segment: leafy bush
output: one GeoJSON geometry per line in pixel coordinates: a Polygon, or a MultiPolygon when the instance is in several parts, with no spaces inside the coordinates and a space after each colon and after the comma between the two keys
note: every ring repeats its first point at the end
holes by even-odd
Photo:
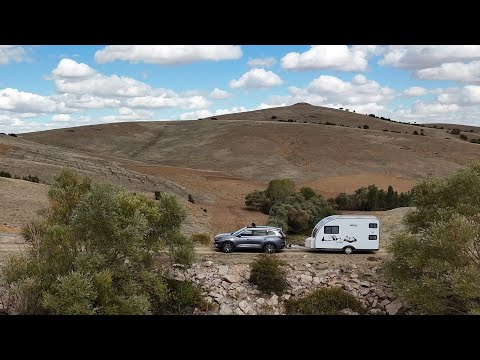
{"type": "Polygon", "coordinates": [[[272,202],[270,198],[266,196],[266,191],[259,191],[255,190],[254,192],[247,194],[245,198],[245,202],[246,206],[250,207],[262,212],[262,213],[267,214],[269,213],[272,202]]]}
{"type": "Polygon", "coordinates": [[[1,171],[0,172],[0,177],[11,178],[11,174],[7,172],[1,171]]]}
{"type": "Polygon", "coordinates": [[[365,124],[363,127],[363,129],[369,129],[369,126],[365,124]]]}
{"type": "Polygon", "coordinates": [[[273,203],[277,201],[285,202],[287,198],[295,192],[295,186],[293,181],[289,179],[275,179],[270,181],[265,194],[271,201],[273,203]]]}
{"type": "Polygon", "coordinates": [[[364,309],[359,301],[354,296],[338,287],[334,287],[330,288],[324,288],[318,289],[306,296],[301,298],[291,298],[285,302],[286,314],[307,315],[336,315],[341,309],[349,308],[356,312],[363,313],[364,309]]]}
{"type": "Polygon", "coordinates": [[[203,233],[194,233],[191,238],[193,242],[202,244],[203,245],[209,245],[211,241],[209,234],[203,233]]]}
{"type": "Polygon", "coordinates": [[[412,134],[415,135],[419,135],[418,131],[416,130],[414,130],[412,134]]]}
{"type": "Polygon", "coordinates": [[[312,188],[308,187],[303,187],[300,189],[300,193],[304,196],[305,200],[308,200],[316,195],[315,191],[312,188]]]}
{"type": "Polygon", "coordinates": [[[178,232],[185,217],[185,212],[173,195],[165,194],[158,203],[141,195],[129,193],[121,188],[105,184],[93,184],[89,178],[84,178],[69,170],[62,170],[48,190],[50,206],[43,220],[30,223],[23,231],[24,237],[31,245],[25,254],[11,256],[2,267],[4,278],[1,295],[7,311],[25,314],[146,314],[160,311],[162,303],[167,300],[165,283],[154,268],[154,256],[160,249],[166,249],[168,257],[178,262],[178,258],[191,260],[193,243],[178,232]]]}
{"type": "Polygon", "coordinates": [[[157,314],[168,315],[189,315],[193,314],[194,309],[197,308],[204,310],[207,305],[203,298],[201,290],[196,285],[191,282],[185,281],[181,281],[170,278],[165,278],[166,286],[166,300],[160,303],[158,307],[157,314]]]}
{"type": "Polygon", "coordinates": [[[480,265],[479,261],[480,237],[480,201],[480,162],[474,162],[466,168],[447,178],[430,178],[419,182],[414,188],[416,209],[408,213],[404,219],[406,231],[393,236],[389,250],[393,258],[386,262],[384,268],[385,275],[397,293],[415,310],[421,313],[436,314],[453,314],[480,313],[480,265]]]}
{"type": "Polygon", "coordinates": [[[26,177],[21,178],[26,181],[37,183],[39,183],[39,178],[37,176],[33,176],[29,175],[26,177]]]}
{"type": "Polygon", "coordinates": [[[251,265],[251,273],[248,281],[258,286],[259,290],[265,293],[271,293],[273,292],[279,295],[283,293],[286,287],[286,272],[282,267],[285,263],[274,255],[261,254],[251,265]]]}
{"type": "Polygon", "coordinates": [[[452,130],[451,128],[450,134],[455,135],[459,135],[461,132],[461,130],[457,128],[453,128],[452,130]]]}
{"type": "Polygon", "coordinates": [[[461,134],[460,137],[460,139],[465,140],[469,139],[468,138],[465,134],[461,134]]]}

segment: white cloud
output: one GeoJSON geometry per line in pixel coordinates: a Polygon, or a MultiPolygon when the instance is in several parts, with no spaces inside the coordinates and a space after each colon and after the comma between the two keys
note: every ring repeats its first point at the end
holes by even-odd
{"type": "Polygon", "coordinates": [[[379,62],[381,65],[414,70],[435,67],[445,63],[451,63],[463,61],[480,59],[480,45],[414,45],[406,46],[394,45],[386,48],[383,59],[379,62]]]}
{"type": "Polygon", "coordinates": [[[276,74],[271,71],[267,71],[263,69],[254,68],[249,71],[245,73],[237,80],[234,79],[230,81],[230,87],[235,88],[266,88],[279,85],[283,83],[282,79],[276,74]]]}
{"type": "Polygon", "coordinates": [[[285,55],[281,60],[281,66],[286,69],[295,70],[313,70],[328,69],[346,71],[366,71],[368,64],[368,59],[371,55],[376,53],[377,47],[373,45],[369,46],[355,46],[349,47],[345,45],[317,45],[312,47],[304,53],[291,52],[285,55]]]}
{"type": "Polygon", "coordinates": [[[65,112],[69,112],[66,108],[64,103],[54,101],[49,97],[21,91],[10,88],[0,89],[0,110],[22,113],[46,113],[65,112]]]}
{"type": "Polygon", "coordinates": [[[352,81],[353,84],[361,85],[367,83],[367,77],[361,74],[356,74],[358,75],[355,75],[352,81]]]}
{"type": "Polygon", "coordinates": [[[71,120],[71,116],[68,114],[57,114],[52,117],[52,120],[58,122],[69,122],[71,120]]]}
{"type": "Polygon", "coordinates": [[[417,114],[425,114],[429,115],[433,114],[444,113],[454,112],[460,109],[457,104],[452,104],[428,103],[418,102],[413,104],[412,109],[412,113],[417,114]]]}
{"type": "Polygon", "coordinates": [[[230,109],[218,109],[213,112],[209,110],[201,110],[183,113],[178,117],[182,120],[195,120],[200,118],[204,118],[211,117],[216,115],[220,115],[234,113],[249,111],[248,109],[242,106],[238,107],[234,107],[230,109]]]}
{"type": "Polygon", "coordinates": [[[414,86],[415,87],[406,88],[408,89],[404,90],[404,95],[410,97],[416,97],[426,95],[428,92],[428,90],[422,87],[414,86]]]}
{"type": "Polygon", "coordinates": [[[116,108],[122,105],[122,101],[118,99],[101,97],[89,95],[87,94],[83,95],[69,94],[65,93],[63,94],[55,95],[50,97],[51,99],[56,101],[65,103],[68,108],[75,109],[97,109],[112,108],[116,108]]]}
{"type": "Polygon", "coordinates": [[[59,79],[55,80],[56,87],[58,92],[82,95],[83,94],[108,97],[109,96],[132,97],[144,96],[152,92],[151,86],[134,79],[126,77],[120,77],[116,75],[107,76],[100,74],[96,74],[95,76],[75,81],[71,81],[68,79],[59,79]]]}
{"type": "Polygon", "coordinates": [[[0,65],[5,65],[11,62],[19,62],[26,61],[27,59],[26,52],[24,48],[20,46],[10,45],[0,45],[0,65]]]}
{"type": "Polygon", "coordinates": [[[95,53],[95,61],[98,63],[106,63],[118,60],[127,61],[134,63],[141,62],[164,65],[181,64],[190,63],[198,61],[214,61],[235,59],[239,59],[242,55],[241,47],[237,45],[112,45],[100,50],[95,53]]]}
{"type": "Polygon", "coordinates": [[[152,111],[142,110],[134,110],[126,107],[122,107],[118,109],[118,115],[110,115],[101,117],[102,122],[109,123],[115,122],[136,121],[146,121],[151,120],[154,113],[152,111]]]}
{"type": "Polygon", "coordinates": [[[247,63],[248,66],[260,68],[269,68],[275,65],[277,60],[273,57],[266,57],[264,58],[259,58],[249,59],[247,63]]]}
{"type": "Polygon", "coordinates": [[[459,62],[455,63],[445,63],[440,65],[440,66],[418,70],[415,72],[415,76],[420,79],[443,80],[449,80],[465,82],[480,82],[480,61],[474,61],[469,63],[463,63],[459,62]]]}
{"type": "Polygon", "coordinates": [[[450,89],[450,91],[441,93],[437,96],[437,101],[442,104],[455,104],[459,106],[465,106],[480,105],[480,86],[472,85],[467,85],[462,88],[450,89]]]}
{"type": "Polygon", "coordinates": [[[292,86],[288,88],[289,95],[275,95],[270,97],[265,105],[272,106],[282,106],[289,105],[300,102],[306,102],[313,105],[331,107],[335,108],[342,107],[354,110],[359,113],[364,113],[385,110],[385,106],[397,95],[395,91],[387,87],[383,87],[377,82],[356,76],[352,80],[352,82],[345,81],[335,77],[326,75],[322,75],[312,81],[304,88],[292,86]]]}
{"type": "Polygon", "coordinates": [[[177,107],[187,109],[197,109],[206,108],[210,106],[210,102],[201,96],[186,97],[182,98],[177,96],[178,97],[156,96],[146,96],[142,97],[137,97],[131,98],[125,101],[126,105],[133,108],[142,108],[146,109],[151,108],[151,109],[156,108],[166,108],[177,107]]]}
{"type": "Polygon", "coordinates": [[[82,63],[78,63],[75,61],[67,58],[63,58],[59,63],[56,68],[51,73],[57,78],[73,78],[71,79],[87,78],[95,75],[96,71],[92,68],[86,64],[82,63]]]}
{"type": "Polygon", "coordinates": [[[208,95],[212,98],[217,99],[226,99],[231,97],[232,95],[232,94],[224,90],[223,90],[216,88],[208,95]]]}

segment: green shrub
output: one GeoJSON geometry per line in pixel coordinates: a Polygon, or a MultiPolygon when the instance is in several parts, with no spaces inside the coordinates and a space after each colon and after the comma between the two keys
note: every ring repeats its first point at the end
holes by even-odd
{"type": "Polygon", "coordinates": [[[272,200],[266,195],[266,191],[259,191],[255,190],[255,191],[246,195],[245,200],[245,205],[249,207],[253,208],[265,214],[269,214],[270,208],[272,204],[272,200]]]}
{"type": "Polygon", "coordinates": [[[194,309],[198,308],[203,311],[207,305],[202,295],[201,289],[191,282],[185,281],[180,281],[169,278],[165,278],[166,286],[166,300],[159,304],[156,314],[169,315],[189,315],[193,314],[194,309]]]}
{"type": "Polygon", "coordinates": [[[26,177],[21,178],[26,181],[37,183],[39,183],[39,178],[37,176],[33,176],[29,175],[26,177]]]}
{"type": "Polygon", "coordinates": [[[209,245],[211,241],[209,234],[203,233],[194,233],[191,238],[193,242],[202,244],[203,245],[209,245]]]}
{"type": "Polygon", "coordinates": [[[24,314],[142,314],[155,313],[167,299],[165,282],[154,267],[154,257],[160,249],[167,249],[172,262],[188,263],[193,257],[193,242],[178,232],[186,214],[173,195],[164,194],[158,202],[137,194],[132,194],[121,188],[105,184],[96,184],[69,170],[63,170],[50,187],[48,193],[50,207],[41,221],[33,222],[24,229],[23,236],[31,245],[25,254],[11,256],[2,266],[3,282],[0,302],[7,303],[7,311],[24,314]]]}
{"type": "Polygon", "coordinates": [[[318,289],[306,296],[301,298],[291,298],[285,302],[286,314],[307,315],[336,315],[341,309],[349,308],[356,312],[363,313],[364,309],[359,301],[354,296],[338,287],[334,287],[330,288],[324,288],[318,289]]]}
{"type": "Polygon", "coordinates": [[[316,195],[315,191],[312,188],[308,187],[303,187],[300,189],[300,193],[305,197],[305,200],[308,200],[316,195]]]}
{"type": "Polygon", "coordinates": [[[460,137],[460,139],[464,140],[468,140],[468,138],[465,134],[461,134],[460,137]]]}
{"type": "Polygon", "coordinates": [[[259,290],[265,293],[275,293],[279,295],[283,293],[286,287],[286,271],[281,267],[286,264],[274,255],[261,254],[257,258],[251,265],[251,273],[248,281],[258,286],[259,290]]]}
{"type": "Polygon", "coordinates": [[[451,128],[450,134],[455,135],[459,135],[461,132],[461,130],[457,128],[453,128],[452,130],[451,128]]]}
{"type": "Polygon", "coordinates": [[[480,312],[480,268],[478,258],[478,249],[480,249],[480,206],[480,162],[474,162],[466,168],[447,178],[431,178],[420,181],[414,188],[416,209],[407,213],[404,219],[406,231],[393,236],[389,248],[392,258],[385,263],[383,270],[386,277],[398,294],[417,312],[431,314],[467,314],[480,312]]]}
{"type": "Polygon", "coordinates": [[[11,174],[7,172],[1,171],[0,172],[0,177],[11,178],[11,174]]]}

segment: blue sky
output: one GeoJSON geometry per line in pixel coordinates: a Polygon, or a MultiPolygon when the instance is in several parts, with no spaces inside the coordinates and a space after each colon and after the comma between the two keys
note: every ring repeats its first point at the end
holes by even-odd
{"type": "Polygon", "coordinates": [[[343,107],[359,113],[373,113],[396,120],[411,122],[443,122],[480,125],[480,46],[450,45],[439,46],[419,45],[409,46],[389,45],[318,45],[314,46],[296,45],[204,45],[44,46],[22,46],[0,45],[0,132],[13,132],[18,133],[64,127],[124,121],[187,120],[227,113],[289,105],[300,102],[336,108],[343,107]]]}

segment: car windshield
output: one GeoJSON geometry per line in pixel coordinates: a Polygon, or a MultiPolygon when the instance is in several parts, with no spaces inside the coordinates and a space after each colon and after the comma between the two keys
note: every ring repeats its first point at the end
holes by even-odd
{"type": "Polygon", "coordinates": [[[242,231],[246,229],[246,227],[242,228],[236,231],[231,233],[231,234],[235,236],[239,235],[242,231]]]}

